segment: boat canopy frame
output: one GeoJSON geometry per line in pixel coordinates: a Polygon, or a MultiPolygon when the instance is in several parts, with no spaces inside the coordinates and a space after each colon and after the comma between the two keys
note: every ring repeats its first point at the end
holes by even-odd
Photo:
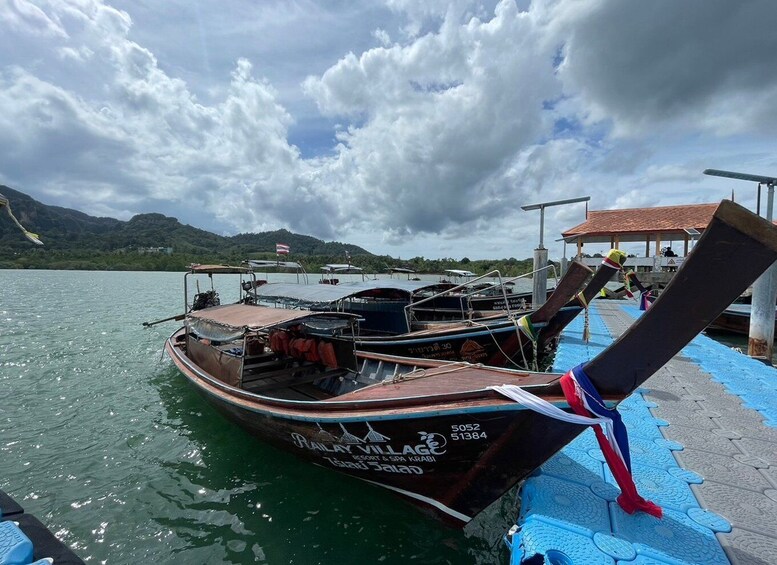
{"type": "MultiPolygon", "coordinates": [[[[293,261],[270,260],[250,259],[243,262],[244,265],[253,270],[262,269],[264,270],[273,269],[293,271],[296,276],[298,285],[301,278],[303,284],[308,284],[308,274],[304,267],[301,263],[293,261]]],[[[264,284],[268,281],[266,280],[259,284],[264,284]]]]}
{"type": "Polygon", "coordinates": [[[256,286],[256,276],[254,272],[250,267],[225,265],[212,265],[191,264],[184,276],[184,312],[188,313],[192,311],[193,304],[190,306],[188,299],[189,295],[188,289],[189,277],[207,275],[210,282],[211,291],[215,292],[213,277],[214,274],[236,274],[240,275],[239,281],[241,302],[249,297],[244,286],[243,282],[249,282],[252,288],[256,286]],[[245,281],[247,277],[251,281],[245,281]]]}
{"type": "Polygon", "coordinates": [[[446,286],[438,282],[426,281],[409,281],[394,279],[374,279],[360,282],[343,283],[336,285],[297,285],[293,283],[276,283],[260,286],[255,291],[256,299],[273,299],[294,307],[300,307],[305,304],[312,306],[333,305],[337,308],[339,304],[348,299],[355,298],[372,293],[374,299],[376,292],[384,291],[388,292],[395,291],[405,293],[410,300],[417,292],[446,286]]]}
{"type": "Polygon", "coordinates": [[[334,312],[316,312],[305,310],[296,310],[280,309],[244,304],[232,304],[211,307],[206,309],[192,312],[187,315],[185,325],[188,332],[192,332],[201,337],[221,342],[235,341],[249,334],[263,332],[276,328],[282,328],[294,324],[303,324],[315,320],[334,320],[348,323],[342,327],[352,327],[358,322],[358,316],[346,313],[334,312]]]}
{"type": "MultiPolygon", "coordinates": [[[[494,270],[463,283],[444,290],[438,293],[411,303],[405,307],[405,315],[408,327],[412,327],[413,313],[413,309],[420,305],[434,300],[454,292],[464,289],[471,288],[472,284],[487,278],[497,278],[498,282],[494,283],[492,288],[500,290],[505,302],[505,310],[508,317],[512,317],[513,313],[510,308],[509,301],[506,290],[506,285],[513,284],[516,280],[521,279],[545,270],[552,270],[554,274],[555,286],[558,287],[558,276],[554,263],[545,266],[523,274],[503,280],[499,270],[494,270]]],[[[482,292],[482,287],[468,292],[462,292],[463,296],[468,299],[482,292]]],[[[464,308],[464,300],[461,303],[461,311],[462,319],[466,319],[473,311],[469,305],[467,312],[464,308]]]]}

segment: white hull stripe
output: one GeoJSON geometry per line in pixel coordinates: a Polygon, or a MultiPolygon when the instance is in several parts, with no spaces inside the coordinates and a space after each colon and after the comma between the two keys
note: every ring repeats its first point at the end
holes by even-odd
{"type": "Polygon", "coordinates": [[[438,501],[422,495],[395,487],[367,479],[361,479],[367,482],[392,490],[414,499],[419,500],[438,509],[447,514],[467,524],[472,518],[450,508],[444,505],[438,501]]]}

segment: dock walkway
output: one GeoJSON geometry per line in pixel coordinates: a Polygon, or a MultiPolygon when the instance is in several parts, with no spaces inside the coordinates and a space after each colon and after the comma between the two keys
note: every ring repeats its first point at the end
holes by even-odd
{"type": "MultiPolygon", "coordinates": [[[[508,538],[512,565],[528,562],[563,564],[644,564],[727,563],[755,565],[777,563],[777,371],[701,335],[690,344],[619,407],[630,434],[633,473],[640,494],[662,506],[665,516],[660,520],[644,514],[626,515],[614,501],[619,492],[589,429],[527,479],[521,493],[521,512],[516,530],[508,538]]],[[[588,344],[582,342],[582,315],[563,333],[553,369],[561,372],[593,357],[636,320],[641,312],[632,303],[596,301],[590,311],[591,338],[588,344]]]]}

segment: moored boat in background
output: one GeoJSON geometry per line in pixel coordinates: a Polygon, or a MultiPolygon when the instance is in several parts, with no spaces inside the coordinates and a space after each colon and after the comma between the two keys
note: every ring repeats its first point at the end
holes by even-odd
{"type": "MultiPolygon", "coordinates": [[[[708,329],[733,333],[743,335],[748,335],[750,330],[750,317],[752,308],[752,304],[745,304],[735,303],[728,306],[708,327],[708,329]]],[[[777,329],[777,307],[775,310],[775,329],[777,329]]]]}
{"type": "Polygon", "coordinates": [[[612,249],[602,261],[590,282],[583,291],[577,294],[556,313],[539,332],[538,339],[538,350],[544,354],[552,350],[558,337],[563,330],[578,314],[586,309],[591,301],[595,299],[608,282],[621,270],[627,257],[625,253],[617,249],[612,249]]]}
{"type": "MultiPolygon", "coordinates": [[[[532,345],[536,338],[536,331],[575,295],[591,274],[590,269],[579,263],[573,263],[548,301],[538,311],[482,313],[461,312],[458,320],[439,322],[414,322],[417,307],[428,299],[414,300],[418,292],[436,288],[436,283],[421,283],[409,281],[371,281],[333,286],[307,287],[296,285],[266,285],[256,290],[257,299],[266,302],[271,296],[275,300],[292,300],[295,305],[305,304],[313,311],[339,311],[359,315],[358,332],[329,335],[313,329],[286,328],[274,330],[288,334],[285,340],[276,340],[279,355],[291,353],[284,345],[294,338],[324,339],[333,346],[341,365],[356,370],[357,366],[353,353],[355,349],[390,355],[447,360],[461,360],[499,366],[529,367],[534,358],[532,345]]],[[[428,300],[437,298],[435,293],[428,300]]]]}

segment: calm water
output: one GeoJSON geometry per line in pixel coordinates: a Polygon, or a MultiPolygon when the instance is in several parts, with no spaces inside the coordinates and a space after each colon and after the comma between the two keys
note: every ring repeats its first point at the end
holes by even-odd
{"type": "Polygon", "coordinates": [[[425,563],[506,563],[508,558],[500,539],[515,519],[512,493],[505,496],[461,532],[442,525],[382,489],[302,462],[262,444],[227,422],[208,407],[161,354],[163,340],[176,328],[174,322],[146,329],[140,323],[181,313],[183,274],[0,270],[0,485],[85,559],[94,563],[425,563]]]}

